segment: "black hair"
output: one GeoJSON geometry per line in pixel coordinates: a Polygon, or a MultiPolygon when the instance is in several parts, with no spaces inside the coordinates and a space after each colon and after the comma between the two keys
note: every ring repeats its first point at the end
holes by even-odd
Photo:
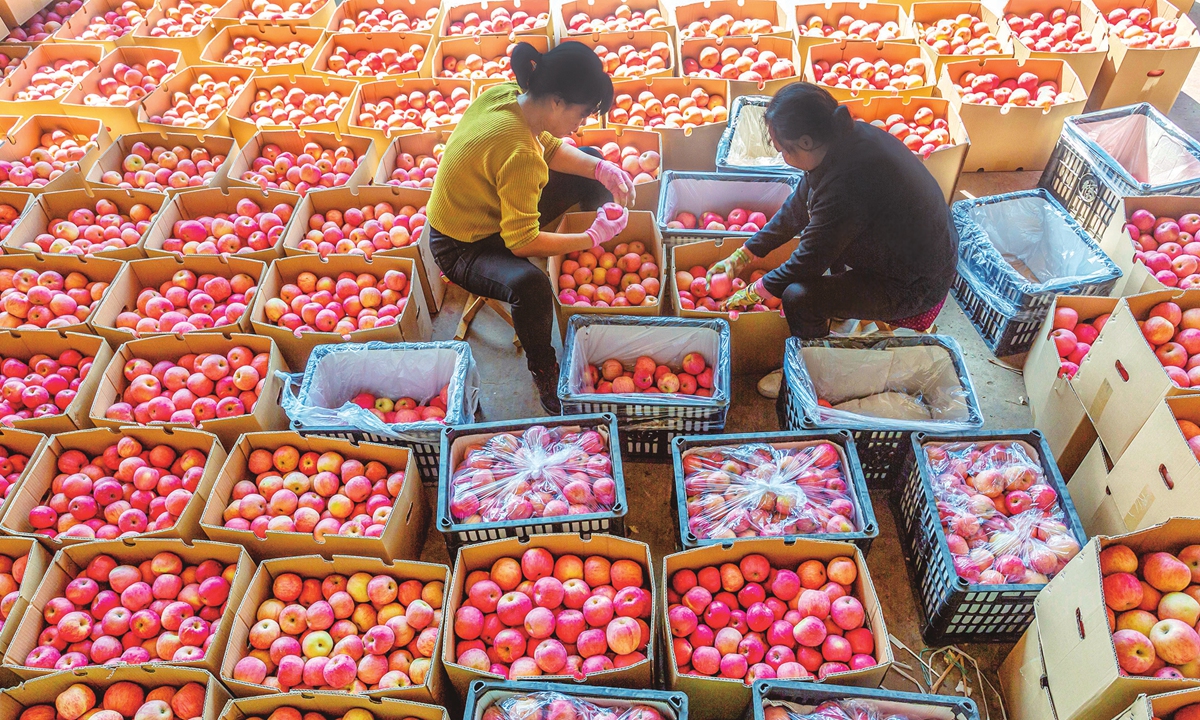
{"type": "Polygon", "coordinates": [[[778,142],[806,150],[810,150],[843,137],[852,130],[854,121],[847,108],[839,105],[830,93],[817,85],[805,82],[797,82],[785,86],[770,101],[763,117],[778,142]],[[801,140],[806,136],[811,139],[811,145],[806,146],[801,140]]]}
{"type": "Polygon", "coordinates": [[[569,104],[588,106],[590,113],[606,114],[612,105],[614,93],[611,79],[604,70],[602,62],[592,49],[580,42],[566,41],[545,53],[541,53],[528,43],[522,42],[517,44],[511,55],[511,66],[517,82],[522,90],[535,98],[556,96],[569,104]]]}

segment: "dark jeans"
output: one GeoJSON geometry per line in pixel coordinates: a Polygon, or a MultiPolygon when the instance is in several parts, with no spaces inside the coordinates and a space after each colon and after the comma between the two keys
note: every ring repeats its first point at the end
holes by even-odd
{"type": "Polygon", "coordinates": [[[912,293],[892,290],[882,279],[869,273],[848,270],[838,273],[791,284],[786,289],[781,298],[784,311],[792,335],[804,339],[815,339],[829,335],[830,320],[834,318],[888,321],[907,318],[929,310],[941,300],[929,301],[912,293]]]}
{"type": "MultiPolygon", "coordinates": [[[[471,243],[459,242],[430,226],[430,247],[437,264],[448,279],[471,293],[510,304],[516,333],[526,353],[530,371],[551,369],[557,361],[551,342],[554,317],[554,295],[548,276],[527,259],[515,256],[504,244],[499,233],[471,243]]],[[[544,226],[577,204],[592,210],[611,200],[611,195],[597,180],[552,171],[537,206],[544,226]]],[[[595,148],[583,147],[583,152],[599,158],[600,154],[595,148]]]]}

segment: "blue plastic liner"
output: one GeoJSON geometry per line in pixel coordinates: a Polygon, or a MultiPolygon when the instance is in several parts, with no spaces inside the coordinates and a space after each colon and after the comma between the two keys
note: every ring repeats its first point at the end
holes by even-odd
{"type": "Polygon", "coordinates": [[[802,171],[785,164],[780,156],[774,163],[757,165],[733,164],[729,161],[730,150],[735,148],[735,138],[739,132],[739,122],[756,123],[755,127],[748,125],[740,132],[751,134],[742,137],[750,137],[755,139],[757,144],[773,151],[765,124],[761,122],[761,114],[772,98],[764,95],[742,95],[733,100],[729,113],[727,126],[718,143],[716,155],[716,168],[718,173],[749,173],[753,174],[802,175],[802,171]],[[754,107],[755,111],[743,115],[743,110],[748,107],[754,107]]]}
{"type": "Polygon", "coordinates": [[[693,212],[699,220],[700,212],[711,211],[726,215],[736,207],[765,213],[768,221],[798,186],[801,178],[800,174],[741,173],[724,175],[702,172],[669,171],[663,175],[656,218],[666,247],[693,242],[730,237],[749,238],[754,233],[741,231],[668,228],[667,224],[680,212],[693,212]]]}

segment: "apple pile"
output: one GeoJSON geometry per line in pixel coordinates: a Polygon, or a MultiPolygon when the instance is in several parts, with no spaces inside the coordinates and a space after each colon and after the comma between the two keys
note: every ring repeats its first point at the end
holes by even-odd
{"type": "Polygon", "coordinates": [[[920,87],[926,84],[926,76],[929,70],[926,60],[920,57],[910,59],[903,63],[890,63],[882,58],[872,61],[856,56],[848,59],[831,63],[826,60],[820,60],[813,63],[813,72],[818,84],[856,91],[871,90],[897,91],[920,87]]]}
{"type": "Polygon", "coordinates": [[[1159,282],[1170,287],[1189,289],[1200,286],[1200,243],[1195,236],[1200,230],[1200,214],[1189,213],[1176,218],[1165,216],[1157,218],[1150,212],[1140,209],[1132,213],[1124,229],[1130,236],[1135,250],[1134,259],[1143,263],[1159,282]]]}
{"type": "Polygon", "coordinates": [[[702,48],[696,57],[686,57],[682,59],[683,76],[748,81],[761,81],[792,77],[796,76],[796,70],[790,59],[780,58],[772,51],[760,51],[752,46],[740,51],[735,47],[727,47],[721,50],[713,44],[702,48]]]}
{"type": "Polygon", "coordinates": [[[238,17],[242,20],[257,21],[300,20],[308,19],[312,14],[320,10],[325,4],[326,0],[308,0],[304,2],[295,1],[289,3],[285,6],[281,3],[275,3],[268,0],[251,0],[249,8],[241,11],[238,17]]]}
{"type": "Polygon", "coordinates": [[[415,242],[426,222],[425,206],[415,207],[408,204],[397,209],[388,202],[343,210],[331,209],[324,214],[314,213],[308,219],[308,232],[297,244],[298,249],[316,253],[323,258],[333,254],[361,254],[370,259],[374,252],[406,247],[415,242]]]}
{"type": "Polygon", "coordinates": [[[1107,313],[1088,321],[1080,321],[1076,309],[1061,307],[1056,309],[1052,324],[1051,339],[1055,344],[1060,360],[1059,376],[1069,378],[1073,377],[1111,315],[1107,313]]]}
{"type": "Polygon", "coordinates": [[[420,155],[414,156],[405,152],[398,152],[396,156],[395,168],[392,172],[387,184],[403,187],[418,188],[432,188],[433,184],[445,147],[445,143],[440,143],[434,146],[432,155],[420,155]]]}
{"type": "Polygon", "coordinates": [[[711,95],[702,88],[694,88],[689,95],[683,96],[670,92],[659,98],[651,89],[641,91],[635,100],[631,94],[625,93],[617,94],[608,116],[609,122],[640,127],[688,128],[708,123],[724,122],[729,114],[722,95],[711,95]]]}
{"type": "Polygon", "coordinates": [[[1195,370],[1200,364],[1200,308],[1194,308],[1184,311],[1176,303],[1168,301],[1155,305],[1145,320],[1138,323],[1147,342],[1154,351],[1168,377],[1179,387],[1191,387],[1194,383],[1200,386],[1200,370],[1195,370]]]}
{"type": "Polygon", "coordinates": [[[232,46],[221,59],[221,64],[261,68],[302,62],[313,51],[313,46],[300,40],[295,40],[283,45],[277,45],[263,38],[239,36],[232,39],[232,46]]]}
{"type": "Polygon", "coordinates": [[[112,662],[134,664],[155,661],[193,662],[203,660],[224,614],[237,565],[208,560],[187,567],[178,555],[164,552],[136,565],[122,564],[110,555],[99,554],[67,585],[61,594],[47,602],[43,611],[45,626],[38,637],[38,644],[23,661],[26,667],[60,670],[112,662]]]}
{"type": "Polygon", "coordinates": [[[1005,21],[1021,42],[1034,51],[1063,53],[1094,52],[1100,49],[1095,44],[1090,33],[1082,30],[1080,16],[1076,13],[1069,13],[1065,8],[1054,8],[1047,13],[1035,11],[1026,16],[1010,13],[1005,16],[1005,21]]]}
{"type": "Polygon", "coordinates": [[[568,34],[590,34],[594,32],[623,32],[650,29],[666,29],[669,25],[656,7],[644,11],[631,9],[628,5],[620,4],[614,12],[602,17],[594,17],[583,11],[579,11],[572,15],[568,22],[568,34]]]}
{"type": "Polygon", "coordinates": [[[923,445],[926,458],[933,475],[931,481],[941,523],[957,574],[970,583],[983,585],[1045,583],[1062,569],[1080,550],[1080,545],[1069,529],[1058,501],[1058,492],[1048,483],[1036,457],[1024,444],[1013,441],[990,443],[931,443],[923,445]]]}
{"type": "Polygon", "coordinates": [[[293,446],[284,445],[274,450],[256,449],[248,457],[248,468],[254,479],[243,479],[234,486],[231,498],[223,513],[223,524],[226,528],[249,531],[264,539],[268,531],[312,533],[319,542],[326,535],[365,537],[381,536],[405,480],[405,471],[392,469],[377,461],[364,462],[345,458],[337,452],[302,452],[293,446]]]}
{"type": "Polygon", "coordinates": [[[462,20],[451,22],[446,31],[446,36],[470,36],[486,34],[503,34],[508,35],[528,33],[547,27],[549,23],[549,13],[543,12],[533,15],[521,10],[510,12],[507,8],[497,7],[492,10],[488,19],[481,19],[480,12],[485,12],[482,4],[479,12],[472,11],[465,14],[462,20]]]}
{"type": "Polygon", "coordinates": [[[259,204],[247,197],[237,201],[234,213],[218,213],[214,216],[204,216],[194,219],[180,219],[173,224],[170,237],[163,240],[162,247],[164,251],[185,254],[242,254],[266,250],[274,246],[281,236],[294,208],[286,203],[277,204],[269,211],[264,210],[259,204]]]}
{"type": "MultiPolygon", "coordinates": [[[[76,397],[80,385],[87,377],[92,368],[95,358],[71,349],[59,353],[57,358],[44,354],[33,355],[28,361],[13,357],[0,359],[0,425],[11,427],[16,421],[62,414],[76,397]]],[[[12,471],[0,463],[0,490],[0,497],[4,497],[13,478],[9,478],[12,471]]],[[[0,453],[8,452],[0,447],[0,453]]]]}
{"type": "Polygon", "coordinates": [[[326,93],[316,92],[308,92],[301,88],[277,85],[270,88],[260,88],[256,92],[248,113],[244,119],[252,122],[260,127],[276,125],[292,126],[297,128],[316,123],[337,121],[349,99],[333,89],[326,93]]]}
{"type": "Polygon", "coordinates": [[[77,165],[96,144],[95,136],[88,136],[61,129],[57,129],[41,134],[38,145],[30,150],[28,154],[17,160],[8,161],[0,160],[0,187],[42,187],[77,165]]]}
{"type": "Polygon", "coordinates": [[[198,274],[189,269],[180,269],[157,288],[145,287],[139,292],[134,306],[117,315],[114,327],[131,330],[135,336],[158,332],[184,333],[235,324],[244,315],[256,292],[256,282],[249,274],[237,273],[229,277],[207,273],[198,274]]]}
{"type": "Polygon", "coordinates": [[[1117,8],[1108,13],[1106,17],[1110,34],[1117,36],[1127,46],[1133,48],[1174,49],[1191,47],[1191,37],[1185,34],[1176,34],[1179,24],[1174,20],[1169,20],[1153,15],[1151,9],[1144,7],[1136,7],[1131,9],[1117,8]]]}
{"type": "Polygon", "coordinates": [[[363,101],[355,124],[390,133],[401,131],[421,131],[458,123],[470,103],[470,93],[466,88],[455,87],[448,96],[438,90],[431,90],[428,94],[419,90],[391,94],[376,101],[363,101]]]}
{"type": "Polygon", "coordinates": [[[39,273],[34,269],[24,268],[18,270],[0,269],[0,328],[30,330],[67,327],[85,321],[94,305],[102,298],[110,283],[102,281],[92,281],[81,273],[71,272],[65,276],[58,272],[49,270],[39,273]]]}
{"type": "Polygon", "coordinates": [[[301,272],[294,283],[284,284],[280,290],[280,297],[268,299],[264,306],[265,318],[272,324],[293,331],[297,337],[306,332],[333,332],[344,336],[356,331],[394,325],[405,308],[411,287],[407,274],[398,270],[388,270],[380,277],[370,273],[355,274],[346,271],[336,276],[318,276],[310,272],[301,272]]]}
{"type": "Polygon", "coordinates": [[[109,42],[117,40],[130,32],[145,20],[145,15],[147,11],[132,0],[126,0],[115,10],[108,10],[101,15],[97,15],[90,18],[88,24],[72,39],[81,41],[100,42],[109,42]]]}
{"type": "Polygon", "coordinates": [[[1200,425],[1188,420],[1182,419],[1177,419],[1177,424],[1184,438],[1197,460],[1200,460],[1200,439],[1193,438],[1200,438],[1200,425]]]}
{"type": "Polygon", "coordinates": [[[760,35],[779,32],[784,29],[777,26],[770,20],[759,18],[735,19],[731,14],[725,13],[713,19],[703,18],[690,22],[687,26],[679,28],[679,34],[681,41],[697,37],[716,37],[760,35]]]}
{"type": "Polygon", "coordinates": [[[370,412],[382,421],[391,424],[402,424],[426,421],[445,422],[449,390],[448,384],[424,404],[411,397],[390,398],[366,392],[359,393],[350,401],[370,412]]]}
{"type": "Polygon", "coordinates": [[[130,65],[123,63],[116,63],[113,68],[113,76],[101,78],[98,82],[98,92],[88,93],[83,97],[84,105],[107,107],[125,107],[141,99],[151,92],[168,76],[175,71],[176,63],[167,64],[157,59],[152,59],[145,64],[137,63],[130,65]]]}
{"type": "Polygon", "coordinates": [[[953,18],[942,18],[930,25],[920,22],[914,22],[919,36],[938,54],[962,56],[969,55],[973,56],[993,54],[1000,54],[1004,51],[999,40],[988,24],[979,17],[970,13],[962,13],[953,18]]]}
{"type": "Polygon", "coordinates": [[[160,4],[159,8],[162,14],[146,32],[149,37],[160,38],[185,38],[195,36],[207,25],[209,21],[221,8],[222,4],[211,4],[202,0],[177,0],[173,6],[160,4]]]}
{"type": "Polygon", "coordinates": [[[44,232],[22,246],[24,249],[51,253],[82,255],[91,255],[111,250],[120,250],[136,246],[145,232],[149,229],[155,211],[143,203],[134,203],[125,215],[113,201],[103,198],[95,201],[94,210],[83,207],[70,211],[66,218],[51,218],[44,232]]]}
{"type": "Polygon", "coordinates": [[[212,153],[202,146],[191,148],[179,145],[168,148],[162,145],[151,146],[139,141],[134,143],[129,152],[122,160],[119,169],[105,171],[101,177],[101,183],[127,189],[142,189],[156,191],[201,187],[216,177],[217,169],[226,161],[226,156],[218,153],[212,153]]]}
{"type": "Polygon", "coordinates": [[[28,560],[28,554],[15,558],[0,555],[0,629],[2,629],[18,600],[20,596],[20,586],[23,580],[28,560]]]}
{"type": "Polygon", "coordinates": [[[851,490],[837,448],[829,442],[819,442],[803,448],[780,448],[765,444],[709,447],[689,450],[683,454],[684,486],[687,498],[688,528],[698,539],[727,539],[821,533],[846,533],[855,531],[859,522],[851,490]]]}
{"type": "Polygon", "coordinates": [[[13,57],[4,52],[0,52],[0,79],[6,77],[16,70],[20,65],[22,59],[13,57]]]}
{"type": "Polygon", "coordinates": [[[63,96],[77,84],[81,78],[97,66],[88,59],[81,58],[74,60],[60,59],[38,67],[31,76],[28,85],[14,92],[13,100],[19,102],[50,100],[63,96]]]}
{"type": "Polygon", "coordinates": [[[956,144],[951,137],[947,120],[936,116],[931,108],[923,107],[915,110],[911,119],[899,113],[895,113],[882,120],[875,120],[870,123],[883,129],[899,139],[915,154],[927,159],[934,151],[956,144]]]}
{"type": "Polygon", "coordinates": [[[516,43],[510,43],[502,56],[486,59],[475,53],[471,53],[462,59],[444,52],[440,77],[451,78],[478,79],[498,79],[513,80],[514,76],[511,67],[511,55],[516,43]]]}
{"type": "Polygon", "coordinates": [[[1166,720],[1200,720],[1200,703],[1194,703],[1182,707],[1169,716],[1166,720]]]}
{"type": "Polygon", "coordinates": [[[544,675],[570,675],[580,678],[598,672],[623,668],[645,660],[643,652],[650,641],[649,621],[653,606],[643,566],[627,558],[613,561],[600,556],[580,557],[573,555],[554,556],[545,548],[530,548],[519,558],[500,558],[487,570],[473,570],[466,575],[464,600],[454,615],[457,665],[514,679],[544,675]]]}
{"type": "Polygon", "coordinates": [[[242,172],[240,180],[254,183],[264,190],[278,189],[296,192],[302,196],[311,190],[339,187],[346,185],[362,160],[351,148],[344,145],[333,148],[326,147],[312,140],[306,140],[299,154],[284,150],[277,145],[269,143],[261,147],[259,157],[254,158],[250,167],[242,172]]]}
{"type": "Polygon", "coordinates": [[[142,424],[169,422],[197,425],[210,420],[232,417],[253,412],[268,375],[269,357],[267,353],[255,354],[245,346],[235,346],[225,354],[212,353],[186,354],[174,362],[168,360],[155,363],[139,358],[130,359],[123,367],[123,374],[129,384],[121,393],[119,399],[106,409],[105,418],[115,421],[142,424]]]}
{"type": "Polygon", "coordinates": [[[874,637],[866,624],[866,611],[852,588],[859,575],[853,558],[839,557],[829,561],[807,560],[794,570],[773,567],[765,556],[752,553],[736,564],[679,570],[671,576],[668,594],[668,620],[679,673],[746,680],[819,678],[876,665],[874,637]]]}
{"type": "Polygon", "coordinates": [[[215,121],[226,109],[233,98],[244,86],[246,80],[236,75],[230,76],[228,80],[217,81],[210,74],[201,72],[197,76],[197,81],[191,84],[186,91],[176,91],[171,94],[171,99],[163,113],[148,116],[150,123],[181,127],[204,127],[215,121]]]}
{"type": "Polygon", "coordinates": [[[178,687],[167,685],[158,686],[148,692],[136,683],[123,681],[114,683],[102,691],[82,683],[73,684],[55,698],[53,704],[35,705],[25,709],[20,716],[21,720],[52,720],[57,717],[63,720],[143,720],[179,718],[183,720],[202,717],[206,698],[205,686],[194,681],[178,687]]]}
{"type": "Polygon", "coordinates": [[[564,305],[583,307],[620,307],[655,306],[659,303],[660,281],[660,270],[656,260],[640,240],[627,243],[620,243],[610,251],[594,250],[568,253],[563,260],[558,281],[560,302],[564,305]]]}
{"type": "Polygon", "coordinates": [[[627,145],[623,146],[614,141],[608,141],[601,146],[600,151],[603,158],[618,165],[631,176],[635,184],[651,182],[659,177],[661,162],[661,157],[659,153],[653,150],[641,151],[633,145],[627,145]]]}
{"type": "Polygon", "coordinates": [[[1194,661],[1200,658],[1200,636],[1194,628],[1200,618],[1200,584],[1200,545],[1189,545],[1176,552],[1149,552],[1140,556],[1126,545],[1114,544],[1103,549],[1099,557],[1103,592],[1109,624],[1118,664],[1123,674],[1176,679],[1195,675],[1194,661]]]}
{"type": "Polygon", "coordinates": [[[1029,72],[1023,72],[1016,78],[1001,79],[996,73],[976,73],[969,71],[961,75],[954,84],[954,88],[964,103],[1011,107],[1039,107],[1045,109],[1055,105],[1071,102],[1075,99],[1070,92],[1061,91],[1056,80],[1040,80],[1036,74],[1029,72]]]}
{"type": "Polygon", "coordinates": [[[664,71],[669,67],[671,60],[671,48],[666,42],[654,42],[649,49],[640,49],[629,43],[623,44],[614,51],[599,43],[593,50],[603,63],[604,71],[614,78],[636,78],[655,71],[664,71]]]}
{"type": "Polygon", "coordinates": [[[877,41],[890,41],[899,38],[901,31],[898,23],[894,21],[881,22],[857,19],[850,15],[844,15],[839,18],[836,26],[827,24],[821,16],[813,15],[804,23],[797,27],[800,36],[840,39],[869,39],[877,41]]]}
{"type": "Polygon", "coordinates": [[[336,44],[325,65],[329,71],[344,77],[357,78],[382,78],[389,75],[396,75],[416,72],[425,56],[425,45],[418,43],[412,43],[405,49],[385,47],[377,51],[361,50],[354,52],[336,44]]]}
{"type": "MultiPolygon", "coordinates": [[[[19,479],[29,461],[29,457],[21,453],[16,452],[0,444],[0,499],[7,497],[10,491],[19,479]]],[[[20,561],[20,570],[23,575],[24,561],[20,561]]],[[[15,565],[11,571],[13,575],[17,575],[17,568],[15,565]]],[[[0,603],[0,613],[4,612],[3,603],[0,603]]],[[[0,560],[0,568],[3,564],[3,560],[0,560]]],[[[3,584],[3,580],[0,576],[0,584],[3,584]]]]}
{"type": "Polygon", "coordinates": [[[439,8],[433,7],[428,10],[424,18],[410,17],[401,7],[388,11],[378,7],[370,10],[360,10],[354,18],[343,18],[335,32],[344,33],[413,32],[430,33],[437,17],[439,8]]]}
{"type": "Polygon", "coordinates": [[[617,489],[606,437],[595,429],[588,428],[578,431],[561,427],[549,428],[535,424],[521,433],[500,433],[483,442],[475,442],[468,447],[451,480],[449,510],[456,524],[469,524],[590,514],[610,510],[616,501],[617,489]]]}
{"type": "Polygon", "coordinates": [[[21,211],[11,205],[4,203],[0,203],[0,241],[4,240],[16,225],[16,221],[21,217],[21,211]]]}
{"type": "MultiPolygon", "coordinates": [[[[701,266],[694,266],[689,270],[676,272],[676,283],[681,308],[706,310],[715,312],[724,310],[724,302],[736,292],[751,284],[766,274],[764,270],[742,271],[746,278],[739,277],[729,278],[725,273],[715,273],[710,282],[707,278],[708,269],[701,266]]],[[[779,311],[782,301],[778,298],[770,298],[763,304],[757,304],[747,311],[753,312],[770,311],[779,311]]]]}
{"type": "Polygon", "coordinates": [[[685,355],[678,371],[658,363],[651,357],[641,356],[636,359],[632,370],[626,369],[621,361],[610,358],[598,364],[589,364],[586,368],[582,392],[604,394],[614,393],[677,394],[711,397],[713,392],[713,369],[699,352],[691,352],[685,355]]]}
{"type": "Polygon", "coordinates": [[[700,214],[699,221],[695,214],[682,211],[676,214],[675,218],[667,223],[667,228],[680,229],[698,229],[754,233],[759,231],[766,223],[768,219],[764,213],[757,211],[750,211],[740,208],[734,208],[726,217],[714,212],[706,211],[700,214]]]}
{"type": "Polygon", "coordinates": [[[84,0],[60,0],[51,3],[39,10],[21,26],[12,30],[4,42],[33,43],[45,41],[69,18],[82,6],[84,0]]]}

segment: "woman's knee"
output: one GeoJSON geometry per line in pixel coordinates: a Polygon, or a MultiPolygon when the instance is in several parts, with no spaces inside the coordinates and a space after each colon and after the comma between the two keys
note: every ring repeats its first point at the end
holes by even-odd
{"type": "Polygon", "coordinates": [[[786,313],[791,313],[807,309],[811,304],[812,293],[806,286],[800,283],[792,283],[786,287],[781,297],[782,304],[786,313]]]}
{"type": "Polygon", "coordinates": [[[541,304],[553,304],[553,291],[548,276],[530,263],[525,263],[526,267],[522,268],[515,272],[508,283],[514,297],[512,303],[530,306],[541,304]]]}

